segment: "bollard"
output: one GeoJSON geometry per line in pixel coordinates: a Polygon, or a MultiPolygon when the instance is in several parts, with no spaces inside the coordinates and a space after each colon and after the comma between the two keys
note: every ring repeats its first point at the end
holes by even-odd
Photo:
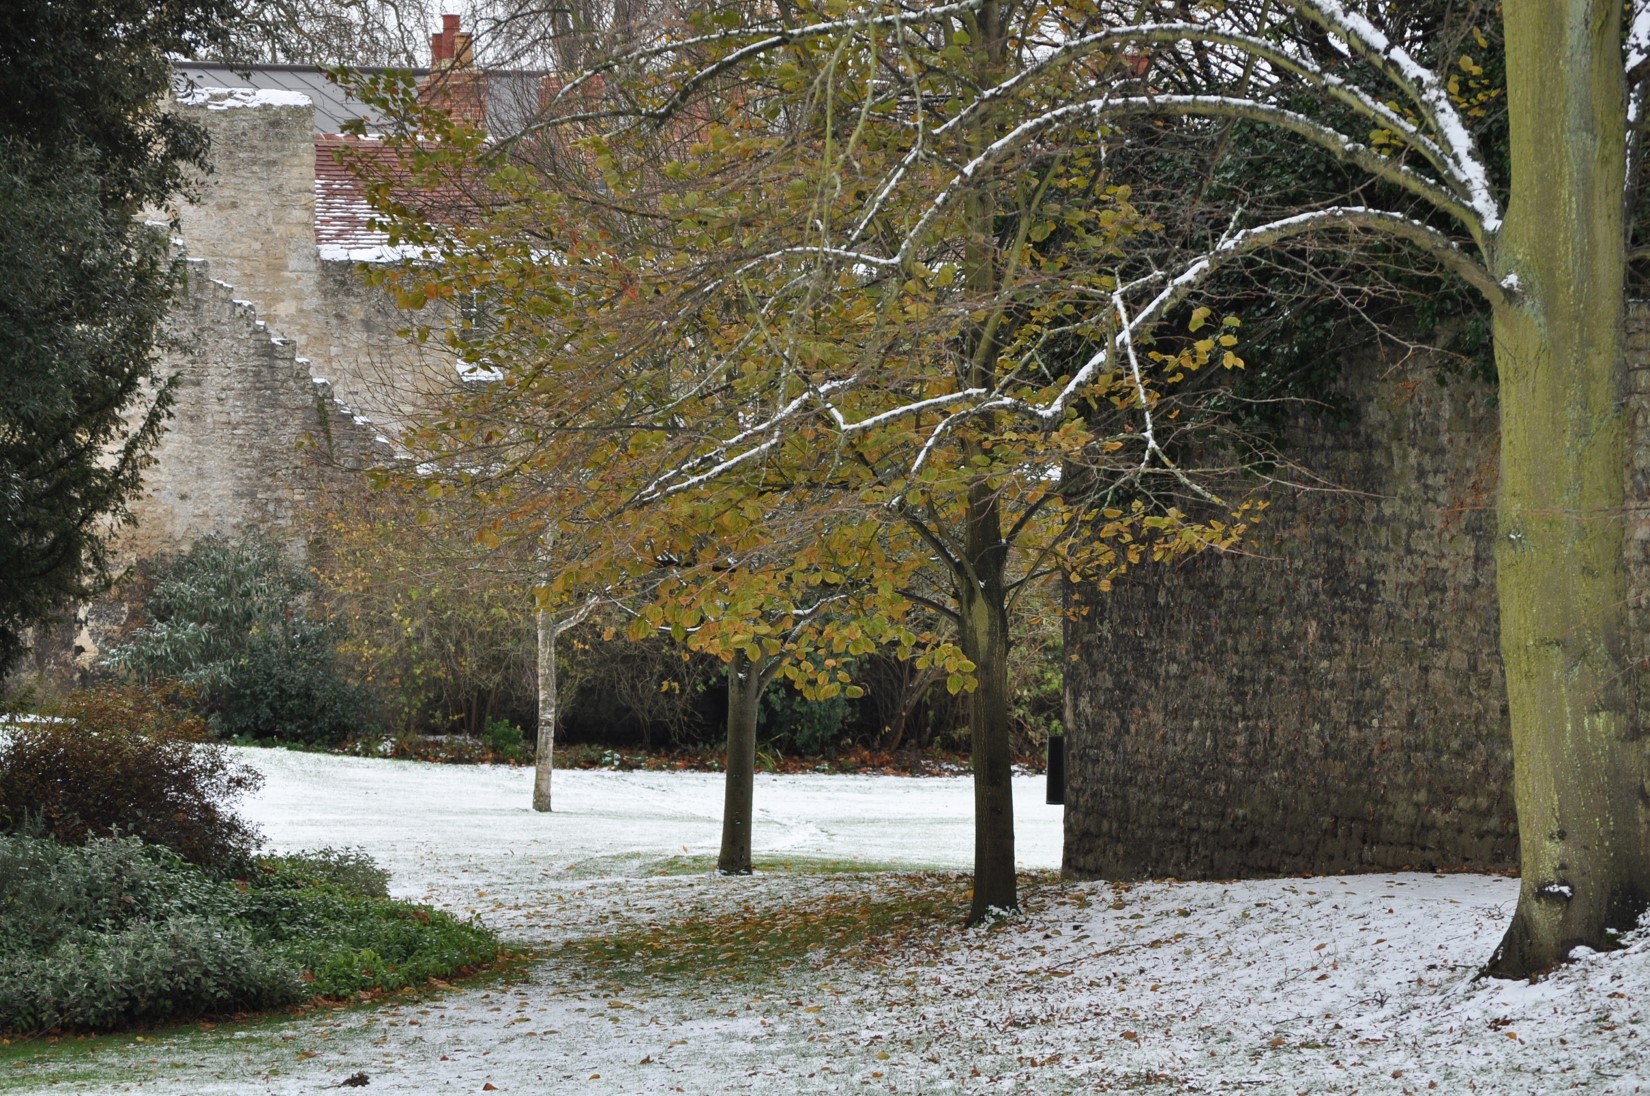
{"type": "Polygon", "coordinates": [[[1047,739],[1046,780],[1046,803],[1052,805],[1063,805],[1065,786],[1065,740],[1063,735],[1053,735],[1047,739]]]}

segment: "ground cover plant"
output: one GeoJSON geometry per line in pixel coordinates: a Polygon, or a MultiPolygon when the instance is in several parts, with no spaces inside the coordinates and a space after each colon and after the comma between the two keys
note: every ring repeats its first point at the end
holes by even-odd
{"type": "Polygon", "coordinates": [[[338,998],[417,985],[490,963],[498,954],[497,940],[486,929],[442,912],[385,898],[383,873],[361,854],[333,852],[258,860],[245,880],[218,878],[171,852],[133,837],[97,838],[78,846],[14,834],[0,837],[0,1031],[25,1033],[60,1028],[101,1030],[293,1005],[316,997],[338,998]]]}
{"type": "Polygon", "coordinates": [[[498,955],[497,939],[477,923],[387,897],[387,874],[362,853],[334,850],[279,857],[259,856],[260,833],[232,810],[235,800],[261,786],[262,776],[215,741],[200,720],[150,690],[126,689],[75,694],[52,716],[15,723],[0,738],[0,1033],[61,1029],[104,1030],[395,990],[489,963],[498,955]]]}

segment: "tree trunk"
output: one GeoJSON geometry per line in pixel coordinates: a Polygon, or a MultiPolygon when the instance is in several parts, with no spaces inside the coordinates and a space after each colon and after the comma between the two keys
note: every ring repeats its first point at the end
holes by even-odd
{"type": "Polygon", "coordinates": [[[751,858],[754,768],[759,703],[767,678],[744,654],[736,654],[728,668],[728,705],[724,809],[721,846],[717,868],[719,873],[727,875],[745,875],[753,872],[751,858]]]}
{"type": "Polygon", "coordinates": [[[988,564],[980,581],[985,589],[960,590],[961,647],[975,666],[976,689],[971,698],[970,725],[975,807],[974,890],[968,918],[970,924],[978,923],[994,912],[1018,910],[1015,850],[1007,665],[1010,642],[1001,570],[988,564]]]}
{"type": "Polygon", "coordinates": [[[1650,898],[1650,840],[1645,797],[1650,775],[1638,720],[1634,669],[1629,665],[1624,530],[1626,412],[1623,374],[1625,231],[1622,214],[1625,159],[1622,5],[1616,0],[1504,4],[1513,184],[1507,217],[1496,244],[1496,269],[1518,276],[1518,294],[1493,317],[1502,423],[1497,555],[1501,634],[1512,732],[1522,880],[1516,913],[1486,972],[1511,978],[1537,974],[1561,963],[1574,946],[1609,947],[1611,929],[1630,929],[1650,898]]]}
{"type": "Polygon", "coordinates": [[[540,608],[536,613],[537,633],[537,673],[538,719],[535,753],[535,774],[532,806],[535,811],[551,812],[551,790],[553,770],[553,753],[557,712],[557,679],[556,646],[559,630],[554,614],[540,608]]]}
{"type": "MultiPolygon", "coordinates": [[[[985,475],[970,483],[965,502],[962,562],[954,567],[961,647],[975,666],[976,689],[970,700],[971,755],[975,798],[974,888],[968,920],[974,925],[997,911],[1017,910],[1007,665],[1009,646],[1006,577],[1008,551],[997,493],[985,475]]],[[[986,193],[976,189],[964,199],[963,283],[982,299],[997,301],[969,333],[963,383],[972,388],[989,389],[996,383],[1001,327],[1006,317],[996,227],[1000,211],[986,193]]],[[[1006,42],[1004,5],[986,0],[972,17],[962,17],[972,45],[976,83],[980,87],[992,87],[1003,74],[1006,42]]],[[[960,434],[963,467],[988,455],[977,439],[996,433],[995,415],[980,417],[977,435],[960,434]]],[[[969,135],[975,153],[1002,134],[1002,120],[987,110],[969,135]]]]}

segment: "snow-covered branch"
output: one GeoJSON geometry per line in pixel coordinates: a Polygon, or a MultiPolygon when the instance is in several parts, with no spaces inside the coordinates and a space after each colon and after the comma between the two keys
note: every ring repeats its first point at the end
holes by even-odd
{"type": "MultiPolygon", "coordinates": [[[[836,398],[867,383],[867,373],[810,386],[761,421],[720,442],[692,462],[656,477],[641,493],[641,499],[660,498],[701,487],[772,451],[781,441],[787,428],[801,419],[825,413],[843,438],[863,435],[899,420],[935,411],[947,411],[926,433],[904,475],[912,483],[951,434],[971,419],[1000,411],[1029,418],[1044,430],[1056,427],[1083,393],[1120,360],[1126,360],[1138,342],[1217,271],[1238,260],[1286,242],[1322,232],[1370,232],[1411,243],[1494,301],[1503,299],[1507,290],[1451,238],[1424,224],[1391,211],[1364,207],[1336,207],[1305,213],[1232,232],[1174,276],[1154,274],[1118,288],[1110,306],[1120,315],[1117,331],[1107,344],[1090,356],[1053,397],[1045,401],[1029,400],[999,388],[971,388],[906,403],[858,418],[845,414],[836,398]],[[1126,296],[1144,292],[1152,294],[1131,313],[1126,296]]],[[[1147,413],[1146,453],[1165,460],[1149,429],[1150,404],[1137,361],[1132,368],[1142,412],[1147,413]]]]}
{"type": "Polygon", "coordinates": [[[1372,65],[1403,91],[1449,150],[1454,169],[1468,190],[1468,202],[1480,223],[1483,232],[1493,234],[1500,225],[1501,215],[1482,159],[1466,125],[1438,74],[1416,60],[1401,44],[1394,42],[1361,13],[1351,10],[1337,0],[1283,0],[1290,7],[1344,43],[1350,51],[1372,65]]]}
{"type": "MultiPolygon", "coordinates": [[[[1058,422],[1072,403],[1113,360],[1116,353],[1146,333],[1218,270],[1236,260],[1293,239],[1328,230],[1377,232],[1413,243],[1493,300],[1500,300],[1506,292],[1493,277],[1446,236],[1416,221],[1388,211],[1362,207],[1338,207],[1296,215],[1232,233],[1173,277],[1127,322],[1121,324],[1110,345],[1096,352],[1079,368],[1057,396],[1042,407],[1021,403],[1018,408],[1051,424],[1058,422]]],[[[1123,287],[1121,291],[1138,290],[1163,280],[1158,274],[1123,287]]]]}
{"type": "Polygon", "coordinates": [[[961,200],[977,177],[1059,125],[1080,121],[1098,122],[1127,115],[1173,115],[1240,118],[1271,124],[1301,136],[1424,199],[1442,211],[1451,214],[1478,237],[1485,225],[1478,212],[1437,182],[1301,114],[1263,102],[1217,96],[1179,95],[1126,97],[1074,103],[1044,111],[1001,136],[956,172],[951,181],[937,194],[914,227],[904,237],[898,258],[901,264],[912,260],[914,249],[926,240],[944,213],[961,200]]]}

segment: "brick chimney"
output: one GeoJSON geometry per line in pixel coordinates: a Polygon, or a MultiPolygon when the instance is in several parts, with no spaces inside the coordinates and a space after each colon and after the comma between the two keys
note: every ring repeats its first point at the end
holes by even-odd
{"type": "Polygon", "coordinates": [[[431,36],[431,73],[420,82],[419,91],[421,101],[471,125],[485,128],[486,120],[485,76],[474,67],[472,35],[462,32],[460,15],[443,15],[443,31],[431,36]]]}

